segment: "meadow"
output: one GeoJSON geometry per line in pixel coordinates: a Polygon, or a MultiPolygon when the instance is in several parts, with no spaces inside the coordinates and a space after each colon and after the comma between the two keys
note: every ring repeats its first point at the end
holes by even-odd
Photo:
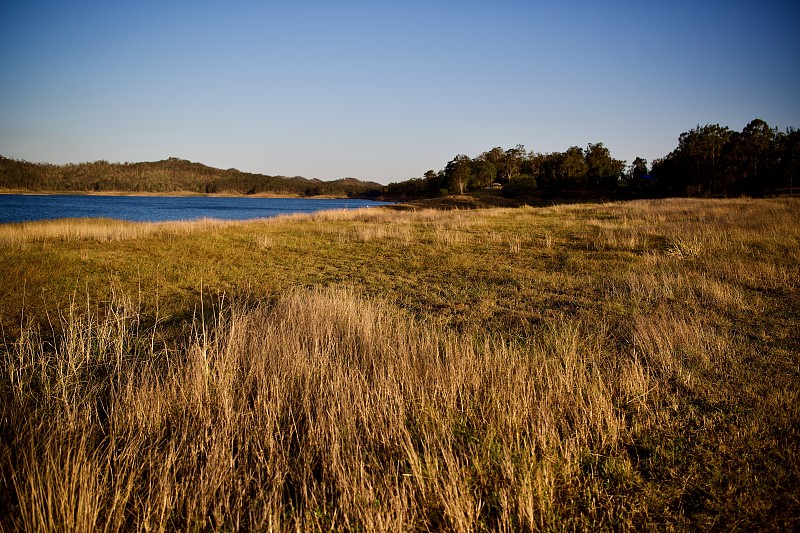
{"type": "Polygon", "coordinates": [[[27,531],[312,531],[797,530],[800,521],[800,200],[784,198],[717,200],[682,199],[450,211],[376,208],[243,222],[126,223],[107,219],[0,225],[0,529],[27,531]]]}

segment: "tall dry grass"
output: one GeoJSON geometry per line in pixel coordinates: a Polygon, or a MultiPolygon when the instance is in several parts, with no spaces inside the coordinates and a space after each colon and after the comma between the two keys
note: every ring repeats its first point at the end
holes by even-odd
{"type": "MultiPolygon", "coordinates": [[[[144,222],[134,222],[104,218],[76,218],[0,224],[0,246],[10,247],[52,241],[85,241],[106,242],[130,240],[153,236],[177,236],[235,226],[252,225],[253,221],[241,221],[204,218],[186,221],[144,222]]],[[[327,222],[339,220],[370,220],[374,218],[369,212],[375,207],[349,210],[346,209],[284,215],[257,220],[256,224],[281,224],[289,222],[327,222]]]]}
{"type": "Polygon", "coordinates": [[[24,330],[18,341],[4,350],[1,377],[4,398],[2,460],[5,525],[20,530],[355,530],[380,531],[493,529],[511,531],[600,525],[625,504],[601,503],[607,476],[622,484],[632,482],[632,468],[620,445],[627,426],[619,407],[644,400],[650,387],[646,371],[636,359],[617,359],[602,328],[571,321],[547,324],[535,345],[523,346],[501,340],[449,334],[417,322],[393,306],[363,299],[348,290],[298,291],[248,310],[234,306],[217,314],[213,324],[197,322],[192,340],[174,349],[159,348],[128,301],[119,301],[102,316],[78,312],[64,318],[63,334],[51,345],[33,330],[24,330]],[[590,513],[574,515],[572,498],[584,499],[590,513]],[[602,467],[606,473],[585,479],[587,464],[602,467]]]}
{"type": "Polygon", "coordinates": [[[235,224],[235,222],[213,219],[200,219],[193,221],[160,222],[156,223],[142,222],[131,222],[113,219],[61,219],[50,221],[41,221],[0,224],[0,246],[10,247],[33,243],[41,243],[49,241],[76,241],[80,240],[106,242],[128,240],[157,235],[179,235],[194,231],[208,231],[235,224]]]}

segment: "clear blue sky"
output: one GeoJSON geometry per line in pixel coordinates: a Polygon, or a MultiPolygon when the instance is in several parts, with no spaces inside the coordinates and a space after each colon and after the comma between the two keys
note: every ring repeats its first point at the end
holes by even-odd
{"type": "Polygon", "coordinates": [[[214,166],[261,173],[334,179],[348,176],[387,183],[421,176],[428,169],[439,170],[458,153],[474,156],[495,146],[512,147],[519,143],[536,152],[562,151],[572,146],[602,141],[616,157],[630,162],[638,155],[650,160],[664,156],[677,145],[677,135],[698,125],[717,123],[739,130],[753,118],[762,118],[774,127],[800,127],[800,2],[746,2],[652,1],[598,2],[424,1],[146,2],[51,2],[16,0],[0,4],[0,155],[39,162],[150,161],[176,156],[214,166]]]}

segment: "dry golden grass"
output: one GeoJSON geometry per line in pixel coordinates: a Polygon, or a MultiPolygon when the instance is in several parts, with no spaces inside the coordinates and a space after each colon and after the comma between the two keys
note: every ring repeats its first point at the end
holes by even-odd
{"type": "Polygon", "coordinates": [[[1,251],[5,337],[0,364],[0,486],[1,528],[12,530],[304,530],[420,531],[679,530],[792,530],[800,526],[800,295],[800,203],[786,200],[669,200],[478,211],[339,212],[243,223],[195,223],[172,229],[160,226],[119,240],[100,236],[67,237],[76,229],[43,230],[44,237],[23,236],[1,251]],[[84,281],[92,295],[55,304],[75,276],[84,281]],[[16,295],[27,293],[25,314],[14,314],[16,295]],[[37,283],[45,297],[37,300],[21,278],[37,283]],[[115,266],[111,285],[101,264],[115,266]],[[92,283],[111,287],[94,293],[92,283]]]}
{"type": "Polygon", "coordinates": [[[51,241],[89,241],[104,242],[137,239],[154,235],[181,235],[189,232],[214,230],[235,223],[213,219],[203,219],[185,222],[139,223],[111,219],[61,219],[52,221],[42,221],[6,224],[0,224],[0,246],[18,246],[31,243],[41,243],[51,241]]]}
{"type": "Polygon", "coordinates": [[[103,316],[74,313],[63,320],[63,335],[50,350],[30,330],[4,355],[3,368],[8,390],[4,416],[20,422],[12,428],[15,447],[3,450],[17,465],[8,474],[17,505],[10,524],[22,530],[62,529],[77,530],[267,529],[284,530],[355,529],[375,530],[448,529],[468,532],[481,526],[509,530],[555,526],[558,491],[569,485],[588,456],[616,462],[621,482],[633,472],[619,445],[625,422],[614,405],[644,398],[650,385],[637,360],[607,364],[606,334],[574,321],[547,325],[536,344],[524,346],[440,332],[383,303],[361,299],[349,290],[330,291],[294,291],[276,301],[247,310],[234,308],[217,316],[214,325],[197,322],[192,340],[177,350],[156,350],[127,301],[116,304],[103,316]]]}
{"type": "MultiPolygon", "coordinates": [[[[249,221],[230,221],[206,218],[190,221],[150,222],[133,222],[111,219],[86,218],[88,219],[64,219],[6,224],[0,224],[0,246],[18,246],[33,243],[42,243],[50,241],[86,241],[105,242],[138,239],[153,236],[162,237],[217,230],[223,228],[254,224],[249,221]]],[[[277,224],[315,221],[313,222],[351,221],[355,220],[368,221],[375,218],[370,213],[371,208],[356,210],[336,210],[276,216],[262,221],[268,224],[277,224]]]]}

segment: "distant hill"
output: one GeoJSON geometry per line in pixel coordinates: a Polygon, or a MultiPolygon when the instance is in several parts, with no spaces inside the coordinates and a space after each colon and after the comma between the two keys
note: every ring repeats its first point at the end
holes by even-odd
{"type": "Polygon", "coordinates": [[[356,197],[375,197],[381,194],[382,185],[374,182],[365,182],[351,178],[329,181],[299,177],[274,176],[242,172],[234,168],[223,170],[177,158],[172,158],[155,162],[123,163],[111,163],[104,161],[59,165],[21,161],[0,156],[0,189],[17,189],[33,191],[86,192],[137,192],[160,193],[182,192],[206,194],[221,193],[250,195],[257,194],[270,194],[309,196],[326,195],[356,197]]]}

